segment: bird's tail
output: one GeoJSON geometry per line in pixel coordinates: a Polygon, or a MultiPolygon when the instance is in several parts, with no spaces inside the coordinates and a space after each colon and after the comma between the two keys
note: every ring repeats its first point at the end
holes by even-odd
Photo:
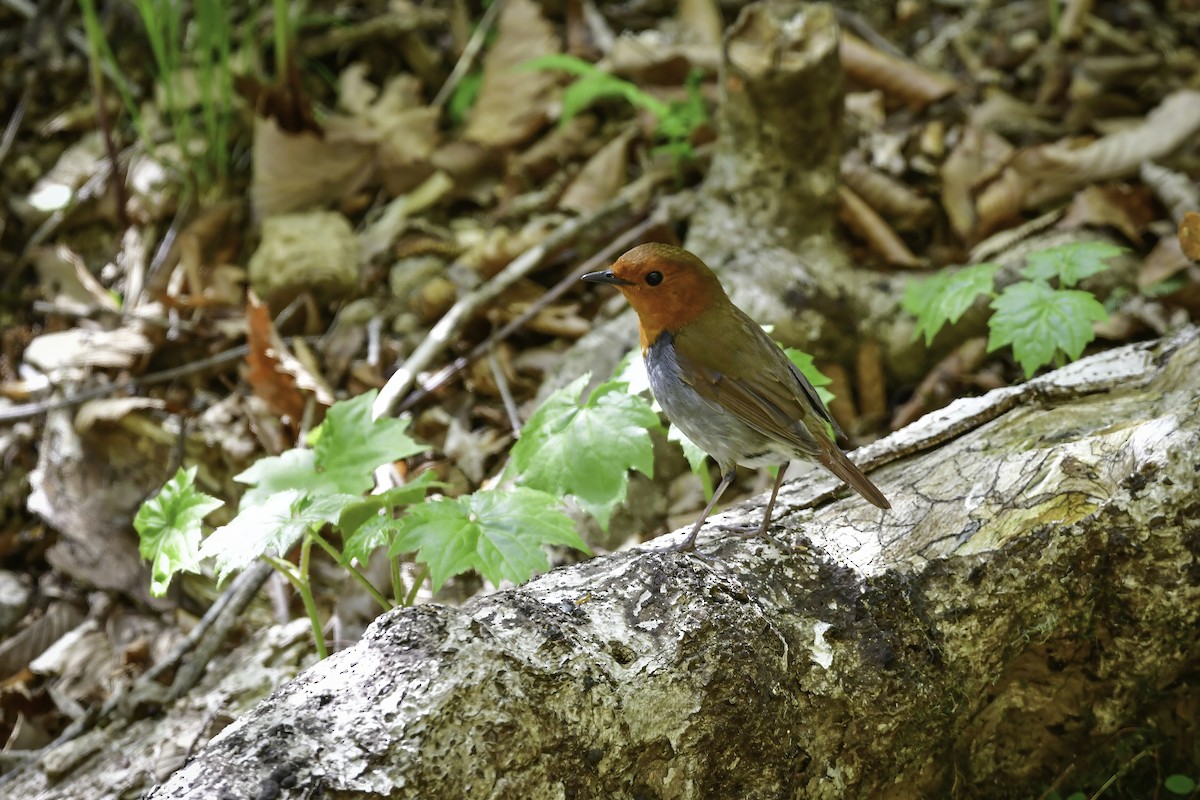
{"type": "Polygon", "coordinates": [[[872,504],[882,509],[891,509],[891,504],[878,488],[868,479],[848,457],[835,446],[831,444],[827,447],[821,447],[821,451],[818,455],[818,460],[823,466],[850,486],[872,504]]]}

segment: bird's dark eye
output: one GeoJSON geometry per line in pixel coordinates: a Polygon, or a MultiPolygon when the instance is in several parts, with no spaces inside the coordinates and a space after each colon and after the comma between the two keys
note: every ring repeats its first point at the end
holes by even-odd
{"type": "Polygon", "coordinates": [[[646,283],[651,286],[657,286],[662,282],[663,276],[661,272],[657,271],[651,271],[646,275],[645,280],[646,283]]]}

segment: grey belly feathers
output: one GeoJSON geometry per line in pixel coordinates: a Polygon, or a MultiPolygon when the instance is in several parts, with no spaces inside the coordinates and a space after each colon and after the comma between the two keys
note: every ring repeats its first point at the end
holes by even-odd
{"type": "Polygon", "coordinates": [[[693,442],[717,461],[723,474],[738,464],[753,467],[783,464],[795,458],[809,458],[805,455],[793,453],[791,447],[766,436],[741,421],[731,413],[697,393],[683,380],[676,355],[673,337],[664,332],[646,351],[644,360],[652,391],[673,425],[677,427],[693,442]]]}

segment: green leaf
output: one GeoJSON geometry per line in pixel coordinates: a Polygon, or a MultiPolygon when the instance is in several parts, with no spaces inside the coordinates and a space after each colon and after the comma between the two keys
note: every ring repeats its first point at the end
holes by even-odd
{"type": "Polygon", "coordinates": [[[294,448],[279,455],[261,458],[247,469],[234,477],[235,481],[252,485],[244,494],[239,505],[240,510],[263,504],[279,492],[290,490],[300,490],[316,493],[327,487],[322,477],[316,470],[313,450],[294,448]]]}
{"type": "Polygon", "coordinates": [[[667,440],[678,442],[681,446],[685,458],[688,462],[692,472],[699,474],[702,470],[706,470],[706,463],[708,456],[705,450],[694,443],[675,425],[670,425],[667,434],[667,440]]]}
{"type": "Polygon", "coordinates": [[[924,335],[926,346],[930,345],[937,332],[947,323],[956,323],[981,294],[991,295],[995,273],[1001,268],[998,264],[984,263],[962,268],[954,272],[944,271],[924,279],[908,282],[901,306],[918,319],[914,336],[924,335]]]}
{"type": "Polygon", "coordinates": [[[318,507],[309,511],[303,491],[292,489],[276,493],[263,502],[244,509],[230,523],[215,530],[201,545],[200,557],[213,557],[220,582],[230,573],[242,570],[260,556],[281,554],[291,547],[304,533],[329,521],[330,515],[336,517],[335,509],[318,507]]]}
{"type": "Polygon", "coordinates": [[[1065,245],[1046,249],[1030,254],[1024,267],[1021,271],[1024,276],[1030,279],[1048,281],[1057,278],[1061,286],[1069,287],[1090,276],[1105,271],[1111,267],[1105,261],[1126,251],[1125,249],[1106,243],[1093,241],[1065,245]]]}
{"type": "Polygon", "coordinates": [[[337,523],[343,534],[350,534],[372,517],[378,515],[383,511],[420,502],[430,488],[444,486],[442,482],[436,480],[436,474],[432,472],[425,472],[408,483],[401,486],[391,488],[382,493],[359,497],[357,503],[349,506],[344,510],[337,523]]]}
{"type": "Polygon", "coordinates": [[[447,112],[454,125],[461,126],[464,122],[468,113],[476,101],[482,82],[482,71],[476,70],[463,77],[452,93],[447,103],[447,112]]]}
{"type": "Polygon", "coordinates": [[[139,535],[139,551],[141,556],[149,561],[152,569],[151,592],[154,596],[163,596],[174,573],[180,571],[197,571],[200,565],[201,521],[205,516],[223,505],[222,501],[196,490],[194,484],[197,467],[186,470],[180,468],[172,479],[165,484],[156,496],[144,502],[139,509],[133,523],[139,535]]]}
{"type": "Polygon", "coordinates": [[[661,121],[670,114],[670,106],[643,91],[633,84],[610,74],[588,62],[573,56],[562,54],[552,54],[527,61],[521,67],[525,69],[556,70],[579,76],[577,80],[565,89],[562,96],[562,108],[560,122],[564,123],[598,100],[613,97],[623,98],[633,105],[647,109],[661,121]]]}
{"type": "Polygon", "coordinates": [[[996,311],[989,322],[990,331],[988,345],[989,353],[1007,344],[1012,344],[1014,356],[1029,377],[1039,368],[1051,362],[1056,352],[1061,351],[1073,360],[1081,355],[1084,347],[1094,338],[1092,323],[1107,320],[1107,312],[1091,293],[1075,290],[1055,290],[1043,281],[1022,281],[1009,286],[990,306],[996,311]]]}
{"type": "Polygon", "coordinates": [[[361,495],[372,488],[374,468],[426,450],[406,434],[408,421],[389,417],[372,420],[369,408],[377,391],[373,390],[346,401],[339,401],[330,408],[324,421],[309,437],[314,446],[312,450],[296,448],[286,451],[279,456],[263,458],[235,477],[236,481],[253,485],[243,497],[240,506],[242,510],[264,503],[276,493],[287,490],[301,490],[310,495],[347,494],[361,495]]]}
{"type": "Polygon", "coordinates": [[[589,552],[576,532],[572,520],[559,510],[556,496],[526,488],[517,488],[505,491],[484,490],[456,499],[443,498],[414,507],[396,523],[397,532],[389,552],[392,556],[416,551],[418,560],[429,565],[434,592],[450,577],[475,568],[495,586],[505,579],[518,583],[525,581],[536,571],[548,569],[549,564],[542,545],[559,544],[589,552]]]}
{"type": "Polygon", "coordinates": [[[398,520],[386,514],[375,514],[357,526],[346,539],[342,551],[342,564],[349,564],[353,559],[365,564],[375,550],[390,543],[394,534],[398,528],[398,520]]]}
{"type": "Polygon", "coordinates": [[[653,470],[653,450],[649,430],[662,430],[658,416],[644,399],[625,392],[623,383],[604,383],[582,404],[578,398],[589,377],[585,375],[551,395],[529,420],[511,454],[521,484],[558,496],[569,493],[606,529],[614,506],[625,498],[629,469],[636,469],[651,477],[653,470]]]}
{"type": "Polygon", "coordinates": [[[316,468],[330,485],[335,487],[332,491],[359,494],[370,490],[374,484],[372,472],[378,467],[428,450],[426,446],[418,443],[406,434],[410,420],[384,417],[374,420],[370,409],[378,391],[372,390],[350,400],[337,402],[330,408],[321,427],[321,435],[314,447],[316,468]]]}
{"type": "Polygon", "coordinates": [[[1197,782],[1188,776],[1181,774],[1172,774],[1165,779],[1164,784],[1164,788],[1174,794],[1182,796],[1190,795],[1196,790],[1197,782]]]}
{"type": "Polygon", "coordinates": [[[795,348],[784,348],[784,352],[792,363],[809,381],[816,390],[821,401],[827,405],[837,397],[824,387],[832,383],[832,379],[826,376],[816,367],[812,356],[795,348]]]}

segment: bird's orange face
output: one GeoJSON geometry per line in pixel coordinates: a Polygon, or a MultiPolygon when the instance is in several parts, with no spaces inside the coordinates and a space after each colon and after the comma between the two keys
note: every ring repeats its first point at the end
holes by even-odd
{"type": "Polygon", "coordinates": [[[583,276],[584,280],[615,285],[638,314],[643,352],[664,331],[675,332],[717,303],[727,303],[728,299],[716,275],[698,258],[685,250],[665,244],[649,243],[631,249],[618,259],[611,268],[583,276]]]}

